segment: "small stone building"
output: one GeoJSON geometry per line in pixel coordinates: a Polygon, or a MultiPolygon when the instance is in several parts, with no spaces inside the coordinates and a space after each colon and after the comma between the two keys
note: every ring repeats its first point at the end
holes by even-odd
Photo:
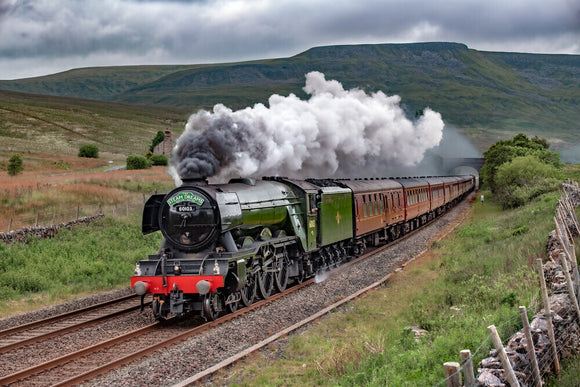
{"type": "Polygon", "coordinates": [[[167,129],[166,129],[164,133],[165,137],[163,141],[154,147],[153,152],[154,154],[158,154],[165,155],[168,159],[169,157],[170,159],[172,150],[175,144],[175,142],[173,141],[171,132],[167,129]]]}

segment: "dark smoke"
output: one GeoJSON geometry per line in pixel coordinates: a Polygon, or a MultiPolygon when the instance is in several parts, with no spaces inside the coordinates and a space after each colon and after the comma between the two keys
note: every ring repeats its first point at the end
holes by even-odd
{"type": "Polygon", "coordinates": [[[444,126],[440,114],[428,108],[424,109],[424,115],[414,122],[407,119],[400,105],[400,96],[388,96],[381,92],[369,95],[360,89],[344,90],[341,84],[334,80],[327,81],[320,72],[307,73],[304,90],[312,96],[307,100],[302,100],[292,94],[287,97],[272,95],[269,99],[269,107],[259,104],[236,112],[220,104],[214,106],[213,112],[200,111],[189,118],[184,134],[178,140],[173,153],[172,164],[180,178],[216,177],[220,181],[234,176],[255,177],[267,175],[282,175],[299,178],[310,177],[357,176],[378,174],[383,167],[396,165],[411,166],[420,162],[425,151],[439,144],[444,126]]]}
{"type": "Polygon", "coordinates": [[[198,124],[211,129],[202,132],[189,130],[184,133],[178,140],[178,145],[174,150],[173,155],[175,162],[175,166],[181,178],[201,178],[210,177],[219,174],[222,165],[227,165],[235,160],[235,151],[238,147],[245,148],[247,144],[247,128],[241,123],[234,123],[232,117],[211,115],[207,112],[203,111],[198,114],[198,124]]]}

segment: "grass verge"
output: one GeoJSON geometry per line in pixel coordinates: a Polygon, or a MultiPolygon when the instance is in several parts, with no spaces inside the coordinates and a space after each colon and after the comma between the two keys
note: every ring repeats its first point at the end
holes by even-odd
{"type": "Polygon", "coordinates": [[[0,243],[0,316],[6,316],[74,298],[84,294],[95,293],[128,286],[135,262],[157,250],[161,239],[159,233],[142,236],[140,228],[140,220],[134,215],[123,219],[108,217],[96,221],[88,225],[78,225],[71,230],[63,229],[53,239],[39,240],[31,240],[28,244],[10,246],[0,243]]]}
{"type": "Polygon", "coordinates": [[[488,338],[487,326],[494,324],[504,340],[522,327],[517,306],[525,305],[532,314],[538,304],[539,289],[537,276],[533,264],[536,256],[544,254],[547,235],[553,228],[553,213],[559,193],[542,195],[528,205],[506,212],[490,200],[475,204],[468,221],[442,241],[434,243],[431,250],[392,278],[384,288],[375,291],[320,321],[308,330],[287,339],[287,345],[277,344],[251,357],[220,375],[213,381],[242,386],[257,385],[435,385],[444,379],[443,362],[459,360],[460,349],[471,349],[477,363],[488,354],[491,344],[488,338]],[[414,336],[412,325],[427,331],[419,339],[414,336]]]}

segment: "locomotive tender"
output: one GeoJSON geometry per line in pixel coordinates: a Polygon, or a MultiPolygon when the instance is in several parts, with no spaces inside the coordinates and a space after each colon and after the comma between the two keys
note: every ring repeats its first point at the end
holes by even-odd
{"type": "Polygon", "coordinates": [[[421,226],[442,213],[474,189],[475,180],[473,176],[349,180],[317,179],[298,180],[279,177],[266,177],[258,181],[250,179],[233,179],[227,184],[209,184],[203,179],[184,180],[183,185],[166,194],[151,196],[145,205],[142,226],[143,234],[160,230],[164,238],[158,252],[137,263],[131,285],[142,298],[151,293],[153,314],[159,319],[194,311],[211,320],[224,310],[235,311],[240,305],[249,306],[257,297],[268,298],[274,289],[281,292],[291,282],[299,282],[338,265],[349,257],[361,255],[368,246],[376,246],[393,240],[421,226]]]}

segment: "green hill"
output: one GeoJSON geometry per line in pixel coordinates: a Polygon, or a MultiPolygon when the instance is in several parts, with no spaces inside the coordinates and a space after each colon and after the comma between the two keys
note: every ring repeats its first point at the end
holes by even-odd
{"type": "Polygon", "coordinates": [[[580,120],[580,55],[547,55],[515,53],[480,52],[458,43],[419,43],[415,44],[389,44],[316,47],[289,58],[206,65],[109,67],[80,69],[42,77],[0,82],[0,89],[32,93],[95,99],[117,103],[176,107],[193,113],[200,108],[209,108],[220,102],[236,110],[259,102],[266,103],[272,93],[284,95],[294,93],[304,98],[304,74],[314,70],[323,72],[327,79],[337,79],[347,88],[359,87],[368,92],[380,90],[388,94],[399,94],[409,117],[427,106],[441,113],[446,123],[456,126],[473,141],[481,151],[499,139],[511,137],[518,132],[544,137],[558,150],[579,152],[568,160],[580,162],[580,141],[577,134],[577,124],[580,120]]]}
{"type": "Polygon", "coordinates": [[[46,96],[5,91],[0,91],[0,161],[12,152],[78,155],[79,146],[90,144],[97,145],[100,151],[101,158],[125,159],[128,154],[141,154],[145,153],[157,131],[167,128],[178,134],[183,131],[189,112],[176,108],[133,105],[60,97],[46,96]]]}

